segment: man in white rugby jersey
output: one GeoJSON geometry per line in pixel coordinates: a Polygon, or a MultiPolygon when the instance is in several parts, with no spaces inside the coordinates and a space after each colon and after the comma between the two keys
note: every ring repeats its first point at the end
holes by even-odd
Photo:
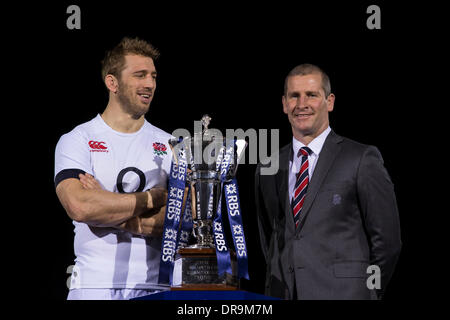
{"type": "Polygon", "coordinates": [[[154,61],[160,54],[152,45],[141,39],[124,38],[117,46],[107,53],[102,63],[102,75],[109,94],[109,100],[104,112],[91,120],[78,126],[60,138],[55,150],[55,186],[58,197],[75,227],[74,245],[75,259],[68,299],[128,299],[158,292],[168,288],[158,284],[161,241],[167,195],[167,183],[171,161],[171,153],[168,143],[171,135],[152,125],[144,117],[148,110],[156,89],[156,72],[154,61]]]}

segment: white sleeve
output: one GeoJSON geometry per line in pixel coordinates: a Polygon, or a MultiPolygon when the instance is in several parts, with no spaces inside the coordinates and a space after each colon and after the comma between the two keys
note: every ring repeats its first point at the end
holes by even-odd
{"type": "Polygon", "coordinates": [[[88,141],[83,137],[81,132],[75,129],[70,132],[61,136],[61,137],[57,144],[55,152],[55,170],[54,174],[55,182],[55,186],[64,179],[71,178],[78,178],[79,173],[92,173],[90,154],[88,146],[88,141]]]}

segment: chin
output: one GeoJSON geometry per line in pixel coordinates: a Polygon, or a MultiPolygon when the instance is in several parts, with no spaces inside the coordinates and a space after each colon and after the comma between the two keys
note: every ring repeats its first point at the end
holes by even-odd
{"type": "Polygon", "coordinates": [[[149,108],[149,106],[148,106],[144,108],[135,108],[132,112],[132,117],[135,119],[139,119],[148,112],[149,108]]]}
{"type": "Polygon", "coordinates": [[[304,136],[307,136],[312,134],[313,132],[312,128],[309,126],[295,126],[295,131],[296,131],[300,133],[304,136]]]}
{"type": "Polygon", "coordinates": [[[312,126],[308,125],[304,123],[300,123],[296,122],[292,124],[295,129],[296,130],[300,132],[308,132],[312,130],[312,126]]]}

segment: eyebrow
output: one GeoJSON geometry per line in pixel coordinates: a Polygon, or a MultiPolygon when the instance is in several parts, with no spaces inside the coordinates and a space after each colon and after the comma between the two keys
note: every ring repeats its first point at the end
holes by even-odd
{"type": "MultiPolygon", "coordinates": [[[[145,74],[149,73],[148,70],[142,69],[144,70],[139,70],[132,73],[133,74],[143,73],[145,74]]],[[[157,72],[156,71],[152,71],[151,74],[153,75],[157,75],[157,72]]]]}
{"type": "MultiPolygon", "coordinates": [[[[305,91],[306,96],[307,95],[312,94],[320,94],[320,91],[319,91],[307,90],[309,91],[305,91]]],[[[289,96],[296,95],[300,95],[302,94],[298,91],[292,91],[288,93],[289,96]]]]}

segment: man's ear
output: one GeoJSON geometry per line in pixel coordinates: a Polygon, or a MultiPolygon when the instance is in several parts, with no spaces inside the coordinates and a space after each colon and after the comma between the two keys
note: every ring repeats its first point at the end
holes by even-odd
{"type": "Polygon", "coordinates": [[[117,93],[119,85],[118,80],[115,76],[111,74],[107,74],[105,77],[105,84],[109,91],[113,93],[117,93]]]}
{"type": "Polygon", "coordinates": [[[283,94],[282,99],[283,110],[285,114],[288,114],[287,103],[285,96],[283,94]]]}
{"type": "Polygon", "coordinates": [[[328,111],[329,112],[333,111],[334,108],[335,96],[333,93],[330,93],[326,100],[327,105],[327,109],[328,111]]]}

